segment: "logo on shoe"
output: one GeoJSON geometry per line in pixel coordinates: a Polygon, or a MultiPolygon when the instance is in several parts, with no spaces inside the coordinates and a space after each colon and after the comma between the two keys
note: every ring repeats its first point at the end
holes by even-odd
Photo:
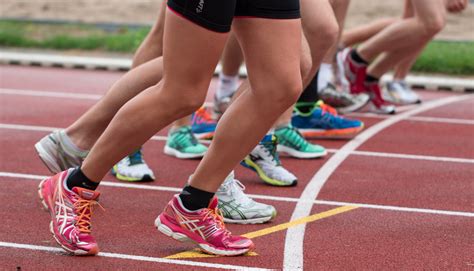
{"type": "Polygon", "coordinates": [[[196,11],[197,13],[201,13],[203,11],[204,5],[204,0],[199,0],[198,7],[197,5],[196,11]]]}

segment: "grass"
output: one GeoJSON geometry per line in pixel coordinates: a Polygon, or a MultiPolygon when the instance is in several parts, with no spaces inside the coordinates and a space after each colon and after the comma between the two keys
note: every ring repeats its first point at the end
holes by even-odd
{"type": "MultiPolygon", "coordinates": [[[[150,28],[148,27],[129,29],[125,27],[118,27],[113,30],[108,30],[91,25],[83,24],[42,24],[27,22],[0,20],[0,46],[7,47],[33,48],[46,49],[67,50],[74,49],[76,50],[133,53],[146,35],[150,28]]],[[[413,72],[438,73],[456,75],[474,75],[474,41],[464,42],[433,41],[426,48],[413,67],[413,72]]]]}

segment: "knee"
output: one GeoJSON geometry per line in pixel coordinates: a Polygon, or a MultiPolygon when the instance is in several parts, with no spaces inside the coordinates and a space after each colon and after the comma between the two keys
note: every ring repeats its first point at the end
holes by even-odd
{"type": "Polygon", "coordinates": [[[161,92],[163,99],[163,104],[167,105],[167,110],[174,115],[180,118],[189,115],[193,113],[201,107],[205,101],[207,89],[203,91],[198,91],[197,87],[186,86],[186,84],[183,84],[175,86],[168,86],[164,85],[161,92]]]}
{"type": "Polygon", "coordinates": [[[272,88],[271,94],[268,96],[271,96],[263,99],[266,100],[271,104],[278,107],[278,108],[285,109],[289,107],[295,103],[299,97],[302,91],[302,81],[299,76],[296,78],[289,78],[289,77],[284,80],[279,80],[272,88]]]}
{"type": "Polygon", "coordinates": [[[445,16],[442,14],[438,14],[436,15],[426,19],[421,22],[424,33],[426,35],[430,38],[431,38],[438,33],[445,27],[446,21],[445,16]]]}
{"type": "Polygon", "coordinates": [[[328,20],[321,24],[318,28],[311,31],[306,35],[311,35],[311,37],[307,37],[308,39],[314,41],[310,45],[312,51],[315,50],[324,51],[324,52],[331,48],[335,44],[336,44],[338,39],[339,33],[339,26],[334,17],[332,20],[328,20]]]}

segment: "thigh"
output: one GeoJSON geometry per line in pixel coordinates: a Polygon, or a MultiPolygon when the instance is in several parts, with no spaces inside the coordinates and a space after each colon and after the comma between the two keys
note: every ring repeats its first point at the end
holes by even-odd
{"type": "Polygon", "coordinates": [[[410,0],[412,6],[414,10],[414,15],[420,20],[428,24],[434,21],[436,22],[440,20],[444,21],[445,13],[446,13],[445,8],[444,0],[410,0]]]}
{"type": "MultiPolygon", "coordinates": [[[[207,91],[213,72],[221,54],[227,38],[228,33],[221,33],[216,31],[216,29],[209,29],[212,25],[203,25],[183,16],[176,14],[176,11],[169,9],[166,14],[164,34],[163,61],[164,72],[163,79],[164,86],[163,91],[174,91],[178,88],[184,92],[207,91]]],[[[207,4],[213,3],[210,0],[207,4]]],[[[207,5],[206,8],[211,8],[207,5]]]]}
{"type": "MultiPolygon", "coordinates": [[[[285,84],[297,80],[301,81],[300,70],[301,30],[301,23],[299,19],[276,20],[270,19],[250,18],[244,19],[235,19],[233,29],[241,44],[245,59],[251,85],[253,91],[271,90],[272,86],[281,83],[285,84]]],[[[278,88],[285,86],[275,86],[278,88]]]]}

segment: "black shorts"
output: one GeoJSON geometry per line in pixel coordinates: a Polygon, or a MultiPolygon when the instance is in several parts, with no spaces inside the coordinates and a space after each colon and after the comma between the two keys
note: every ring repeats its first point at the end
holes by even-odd
{"type": "Polygon", "coordinates": [[[168,7],[185,18],[205,28],[213,31],[225,33],[230,31],[232,20],[234,16],[241,17],[251,17],[275,19],[295,19],[300,18],[299,0],[168,0],[168,7]]]}

